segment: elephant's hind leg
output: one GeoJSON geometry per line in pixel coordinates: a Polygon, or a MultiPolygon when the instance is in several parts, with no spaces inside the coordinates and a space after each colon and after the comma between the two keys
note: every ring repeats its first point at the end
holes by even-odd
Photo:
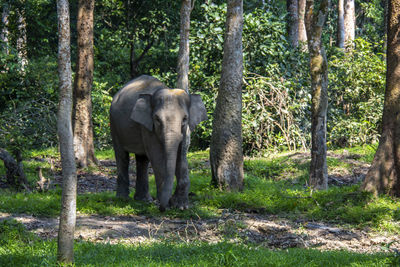
{"type": "Polygon", "coordinates": [[[134,197],[135,200],[150,201],[152,201],[152,198],[149,193],[148,174],[149,159],[148,159],[146,155],[141,155],[135,154],[136,160],[136,170],[137,174],[136,185],[136,189],[134,197]]]}
{"type": "Polygon", "coordinates": [[[128,152],[117,149],[115,149],[115,153],[117,168],[118,175],[117,177],[117,181],[116,196],[122,198],[129,198],[129,175],[128,171],[129,167],[129,154],[128,152]]]}

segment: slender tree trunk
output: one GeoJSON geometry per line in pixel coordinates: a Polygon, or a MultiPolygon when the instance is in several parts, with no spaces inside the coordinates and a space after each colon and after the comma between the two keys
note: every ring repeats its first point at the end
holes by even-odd
{"type": "Polygon", "coordinates": [[[58,69],[60,85],[59,84],[60,91],[58,115],[57,125],[60,147],[63,183],[62,186],[62,199],[58,238],[58,261],[64,263],[73,263],[73,245],[76,217],[76,204],[77,182],[76,170],[74,156],[72,125],[71,119],[72,109],[72,76],[70,54],[70,28],[69,5],[68,0],[57,0],[58,28],[59,39],[58,52],[58,69]]]}
{"type": "Polygon", "coordinates": [[[314,11],[314,0],[307,0],[306,12],[307,22],[308,47],[310,54],[310,70],[311,78],[312,100],[312,124],[311,128],[312,134],[311,164],[310,169],[310,186],[315,189],[327,189],[328,185],[327,180],[328,182],[326,155],[327,151],[326,140],[326,126],[328,99],[327,89],[328,85],[327,64],[327,58],[323,47],[321,38],[323,29],[330,6],[330,0],[323,0],[319,1],[319,9],[314,11]]]}
{"type": "Polygon", "coordinates": [[[226,32],[225,36],[221,78],[214,117],[212,135],[210,147],[210,156],[213,184],[221,188],[225,187],[230,190],[240,190],[243,186],[243,162],[242,139],[242,94],[243,64],[242,41],[243,17],[243,4],[242,0],[228,0],[226,26],[226,32]]]}
{"type": "Polygon", "coordinates": [[[8,28],[9,22],[10,9],[8,1],[3,4],[2,17],[1,16],[2,25],[2,29],[0,35],[0,41],[1,39],[3,50],[2,48],[3,53],[7,55],[9,54],[8,45],[8,40],[9,32],[8,28]]]}
{"type": "Polygon", "coordinates": [[[307,40],[307,36],[305,24],[305,16],[306,0],[298,0],[298,35],[299,43],[301,43],[303,44],[305,49],[307,49],[307,45],[306,44],[307,40]]]}
{"type": "Polygon", "coordinates": [[[355,0],[344,0],[344,44],[347,50],[352,50],[354,46],[355,32],[356,19],[355,16],[355,0]]]}
{"type": "Polygon", "coordinates": [[[345,46],[345,36],[344,17],[344,0],[338,0],[338,12],[337,31],[337,47],[342,48],[346,47],[345,46]]]}
{"type": "Polygon", "coordinates": [[[398,33],[400,22],[400,0],[390,0],[388,8],[388,35],[387,60],[386,86],[384,108],[382,122],[382,134],[380,139],[378,148],[371,166],[361,187],[363,189],[374,193],[375,194],[384,193],[400,197],[400,97],[400,38],[398,33]]]}
{"type": "MultiPolygon", "coordinates": [[[[189,95],[189,80],[188,76],[189,72],[189,57],[190,53],[189,46],[190,22],[190,18],[191,12],[194,6],[194,0],[182,0],[181,8],[180,13],[180,41],[178,57],[177,72],[177,88],[184,89],[189,95]]],[[[182,144],[182,150],[181,160],[187,162],[187,154],[189,149],[190,143],[190,138],[191,132],[188,126],[184,141],[182,144]]],[[[183,168],[185,172],[181,174],[185,180],[189,181],[189,173],[187,168],[183,168]]]]}
{"type": "Polygon", "coordinates": [[[74,146],[75,156],[79,167],[85,167],[92,163],[98,163],[94,153],[93,135],[92,106],[91,94],[93,81],[94,58],[93,43],[93,22],[94,0],[79,0],[78,5],[77,30],[78,34],[77,43],[78,41],[78,53],[74,86],[74,107],[73,114],[74,146]]]}
{"type": "Polygon", "coordinates": [[[299,28],[298,7],[298,0],[286,0],[287,6],[287,10],[288,14],[287,19],[287,28],[289,39],[289,41],[292,47],[297,47],[299,38],[299,28]]]}
{"type": "Polygon", "coordinates": [[[192,8],[192,0],[182,0],[180,15],[181,20],[180,29],[180,41],[178,59],[177,75],[178,73],[177,82],[177,88],[183,89],[187,92],[189,92],[189,82],[188,78],[189,68],[189,44],[190,22],[190,16],[192,8]]]}
{"type": "Polygon", "coordinates": [[[17,47],[19,62],[21,66],[21,73],[25,73],[26,65],[28,64],[27,45],[27,36],[26,27],[25,12],[24,8],[20,8],[17,10],[18,20],[18,32],[19,32],[17,40],[17,47]]]}

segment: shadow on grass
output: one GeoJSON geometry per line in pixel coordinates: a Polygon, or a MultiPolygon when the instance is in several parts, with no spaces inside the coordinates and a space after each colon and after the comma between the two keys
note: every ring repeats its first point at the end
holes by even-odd
{"type": "MultiPolygon", "coordinates": [[[[210,244],[202,242],[178,242],[166,240],[158,243],[145,243],[133,245],[123,244],[111,244],[84,242],[75,242],[75,266],[82,266],[350,266],[382,266],[386,264],[395,264],[398,259],[394,254],[361,254],[342,251],[321,251],[300,248],[283,250],[270,250],[264,247],[225,242],[210,244]]],[[[14,220],[0,221],[0,266],[57,266],[55,253],[57,249],[56,241],[42,240],[26,230],[23,225],[14,220]]]]}

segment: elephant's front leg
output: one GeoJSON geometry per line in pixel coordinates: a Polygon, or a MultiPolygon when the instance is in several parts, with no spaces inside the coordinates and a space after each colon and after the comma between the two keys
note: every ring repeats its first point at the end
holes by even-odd
{"type": "Polygon", "coordinates": [[[134,197],[135,200],[150,201],[148,202],[152,201],[152,197],[150,195],[149,191],[148,176],[148,172],[149,160],[146,155],[141,155],[135,154],[136,160],[136,170],[137,174],[136,185],[136,189],[134,197]]]}
{"type": "Polygon", "coordinates": [[[189,208],[189,200],[188,198],[190,183],[188,166],[187,155],[188,148],[190,141],[190,136],[187,136],[180,146],[178,152],[176,168],[177,185],[173,196],[170,201],[172,206],[181,209],[181,210],[189,208]]]}

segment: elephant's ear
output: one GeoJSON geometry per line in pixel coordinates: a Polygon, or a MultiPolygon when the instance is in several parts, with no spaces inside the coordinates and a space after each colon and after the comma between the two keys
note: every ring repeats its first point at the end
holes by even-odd
{"type": "Polygon", "coordinates": [[[206,120],[207,118],[207,114],[206,109],[204,103],[203,103],[200,95],[194,94],[195,95],[190,95],[190,101],[191,103],[189,113],[189,126],[191,131],[193,131],[196,126],[202,121],[206,120]]]}
{"type": "Polygon", "coordinates": [[[152,131],[153,129],[152,111],[151,104],[151,95],[149,94],[141,94],[138,99],[131,113],[131,114],[130,118],[134,121],[141,124],[146,127],[149,131],[152,131]]]}

